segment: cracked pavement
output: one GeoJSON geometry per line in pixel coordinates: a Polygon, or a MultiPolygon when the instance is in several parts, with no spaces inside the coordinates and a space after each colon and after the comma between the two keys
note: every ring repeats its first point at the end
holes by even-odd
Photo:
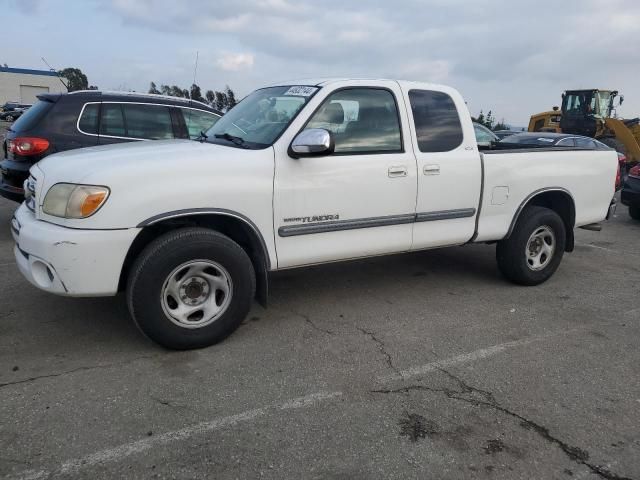
{"type": "Polygon", "coordinates": [[[576,231],[577,246],[550,281],[536,288],[514,287],[500,278],[494,260],[494,246],[476,245],[286,271],[273,276],[268,310],[255,305],[241,328],[222,344],[198,351],[168,352],[146,341],[129,320],[124,298],[76,299],[57,297],[38,291],[21,278],[13,261],[9,225],[13,204],[0,199],[0,478],[31,479],[54,478],[120,478],[427,479],[640,479],[640,308],[635,290],[640,281],[640,256],[637,251],[640,223],[631,221],[623,207],[601,232],[576,231]]]}

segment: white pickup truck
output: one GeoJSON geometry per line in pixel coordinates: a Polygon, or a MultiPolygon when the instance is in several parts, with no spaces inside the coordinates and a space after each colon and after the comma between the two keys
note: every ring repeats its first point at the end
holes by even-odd
{"type": "Polygon", "coordinates": [[[243,321],[254,298],[266,303],[269,272],[313,264],[477,242],[496,242],[498,267],[506,278],[522,285],[536,285],[548,279],[558,267],[564,252],[573,250],[574,227],[599,228],[595,224],[609,217],[618,164],[616,152],[556,149],[478,151],[471,119],[462,96],[454,89],[433,84],[388,80],[324,79],[277,85],[256,90],[230,111],[198,141],[180,140],[145,142],[82,149],[49,156],[33,167],[24,188],[28,195],[12,220],[16,259],[21,272],[35,286],[53,293],[72,296],[109,296],[125,289],[132,319],[148,337],[169,348],[184,349],[210,345],[226,337],[243,321]]]}

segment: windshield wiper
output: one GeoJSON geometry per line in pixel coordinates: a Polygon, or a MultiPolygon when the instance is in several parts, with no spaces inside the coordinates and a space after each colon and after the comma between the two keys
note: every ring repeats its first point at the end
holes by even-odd
{"type": "Polygon", "coordinates": [[[215,134],[214,137],[224,139],[230,141],[236,145],[240,146],[244,148],[250,148],[248,147],[250,146],[246,145],[245,140],[241,137],[232,135],[228,133],[224,133],[220,134],[215,134]]]}
{"type": "Polygon", "coordinates": [[[201,143],[205,142],[208,138],[208,137],[204,131],[200,131],[199,135],[197,139],[201,143]]]}

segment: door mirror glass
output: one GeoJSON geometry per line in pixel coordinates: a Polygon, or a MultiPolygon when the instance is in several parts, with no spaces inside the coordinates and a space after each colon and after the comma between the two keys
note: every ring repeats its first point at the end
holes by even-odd
{"type": "Polygon", "coordinates": [[[332,153],[335,147],[333,135],[328,130],[321,128],[312,128],[301,131],[294,139],[290,148],[290,155],[294,158],[306,156],[312,156],[327,155],[332,153]]]}

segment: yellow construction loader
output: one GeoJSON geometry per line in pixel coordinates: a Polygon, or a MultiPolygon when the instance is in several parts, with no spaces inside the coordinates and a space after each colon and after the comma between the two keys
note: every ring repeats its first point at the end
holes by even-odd
{"type": "Polygon", "coordinates": [[[618,91],[593,89],[586,90],[567,90],[562,96],[562,108],[554,107],[553,110],[532,115],[529,124],[528,130],[532,132],[541,131],[564,133],[587,136],[601,141],[625,155],[629,164],[640,162],[640,118],[626,119],[616,118],[614,100],[618,97],[618,105],[622,104],[624,98],[618,95],[618,91]]]}

